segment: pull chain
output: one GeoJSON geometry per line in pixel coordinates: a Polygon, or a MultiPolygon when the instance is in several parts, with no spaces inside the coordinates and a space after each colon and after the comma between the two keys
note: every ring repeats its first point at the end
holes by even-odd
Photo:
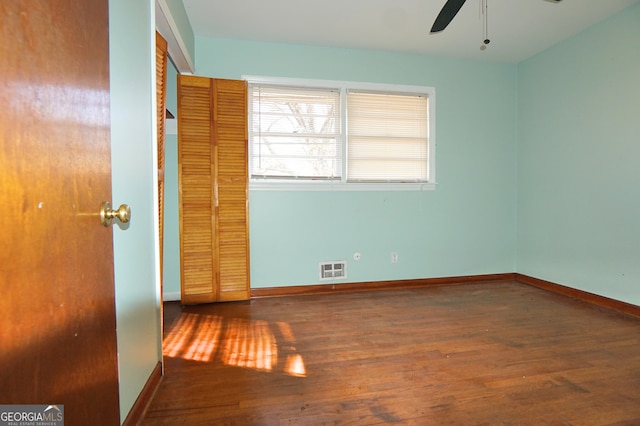
{"type": "Polygon", "coordinates": [[[483,19],[483,44],[480,46],[480,50],[484,51],[490,42],[488,35],[488,0],[481,0],[481,11],[483,19]]]}

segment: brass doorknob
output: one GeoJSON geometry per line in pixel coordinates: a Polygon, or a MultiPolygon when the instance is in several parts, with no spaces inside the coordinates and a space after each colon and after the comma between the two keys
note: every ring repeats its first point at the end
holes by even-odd
{"type": "Polygon", "coordinates": [[[111,204],[106,201],[102,203],[100,210],[100,219],[102,224],[106,227],[112,225],[115,219],[122,223],[128,223],[131,217],[131,210],[129,206],[125,204],[120,205],[118,209],[114,210],[111,208],[111,204]]]}

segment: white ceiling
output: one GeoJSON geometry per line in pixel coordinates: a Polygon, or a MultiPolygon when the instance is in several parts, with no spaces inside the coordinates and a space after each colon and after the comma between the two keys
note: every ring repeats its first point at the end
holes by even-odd
{"type": "Polygon", "coordinates": [[[558,4],[542,0],[488,0],[488,34],[491,42],[485,51],[480,50],[483,38],[483,23],[480,12],[480,0],[468,0],[448,28],[437,34],[428,34],[433,22],[446,0],[199,0],[182,0],[196,36],[266,41],[337,47],[382,50],[517,63],[551,46],[616,13],[640,0],[565,0],[558,4]]]}

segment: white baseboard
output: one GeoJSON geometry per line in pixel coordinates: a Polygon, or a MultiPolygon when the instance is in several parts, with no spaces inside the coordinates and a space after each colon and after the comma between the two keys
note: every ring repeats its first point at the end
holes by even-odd
{"type": "Polygon", "coordinates": [[[167,302],[168,301],[179,301],[181,300],[181,296],[180,292],[164,292],[163,295],[163,301],[167,302]]]}

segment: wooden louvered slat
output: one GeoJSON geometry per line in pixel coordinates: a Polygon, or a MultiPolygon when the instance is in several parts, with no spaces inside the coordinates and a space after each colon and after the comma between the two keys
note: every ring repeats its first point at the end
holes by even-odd
{"type": "Polygon", "coordinates": [[[160,280],[161,290],[163,285],[163,259],[164,207],[164,192],[165,152],[165,133],[167,72],[167,61],[168,57],[166,40],[156,31],[156,76],[157,126],[157,152],[158,174],[158,208],[159,230],[160,280]]]}
{"type": "Polygon", "coordinates": [[[184,304],[211,302],[217,300],[215,227],[214,222],[214,176],[213,169],[214,155],[212,143],[212,84],[210,79],[200,77],[179,75],[178,80],[178,153],[180,212],[181,268],[181,299],[184,304]]]}
{"type": "Polygon", "coordinates": [[[218,201],[217,216],[218,265],[219,271],[219,301],[249,299],[250,291],[248,209],[247,198],[248,171],[247,122],[247,89],[246,82],[233,80],[215,79],[214,84],[214,139],[216,159],[216,172],[218,201]]]}

